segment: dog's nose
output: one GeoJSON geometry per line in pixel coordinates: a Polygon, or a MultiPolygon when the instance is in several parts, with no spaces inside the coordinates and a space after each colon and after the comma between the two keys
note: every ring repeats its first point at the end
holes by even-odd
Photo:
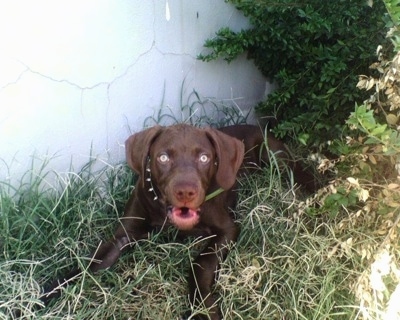
{"type": "Polygon", "coordinates": [[[177,183],[174,188],[174,194],[176,198],[178,201],[186,203],[194,200],[196,197],[198,193],[198,188],[195,184],[184,182],[186,183],[177,183]]]}

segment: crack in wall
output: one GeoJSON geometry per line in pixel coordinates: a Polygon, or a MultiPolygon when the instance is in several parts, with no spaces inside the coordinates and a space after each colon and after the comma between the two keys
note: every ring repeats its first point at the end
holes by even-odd
{"type": "Polygon", "coordinates": [[[12,81],[9,82],[2,86],[0,89],[1,90],[5,89],[10,86],[14,85],[18,83],[25,73],[29,71],[28,68],[24,68],[26,69],[22,71],[16,78],[16,80],[12,81]]]}

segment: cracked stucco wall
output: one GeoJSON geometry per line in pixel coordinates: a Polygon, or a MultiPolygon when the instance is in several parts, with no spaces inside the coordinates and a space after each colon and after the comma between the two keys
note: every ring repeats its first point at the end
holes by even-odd
{"type": "Polygon", "coordinates": [[[203,50],[202,43],[224,25],[239,30],[247,25],[247,21],[236,9],[220,0],[120,0],[116,1],[108,0],[37,0],[33,1],[4,1],[0,3],[0,145],[0,182],[16,179],[30,168],[33,158],[43,159],[50,158],[49,170],[69,171],[72,159],[73,169],[77,170],[93,156],[105,163],[115,163],[124,159],[123,143],[129,134],[140,130],[146,117],[152,115],[161,104],[179,108],[181,87],[189,93],[194,89],[203,96],[221,99],[242,98],[237,102],[244,108],[251,106],[264,96],[265,80],[251,63],[243,57],[230,64],[220,61],[205,63],[196,60],[196,55],[203,50]]]}

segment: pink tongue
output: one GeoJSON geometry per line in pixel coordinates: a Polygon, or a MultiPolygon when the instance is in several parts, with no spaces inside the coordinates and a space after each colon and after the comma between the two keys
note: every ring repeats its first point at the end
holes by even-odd
{"type": "Polygon", "coordinates": [[[169,213],[169,217],[171,221],[178,229],[185,230],[189,230],[193,228],[198,222],[199,220],[199,216],[197,211],[192,209],[187,208],[183,208],[173,207],[170,214],[169,213]]]}

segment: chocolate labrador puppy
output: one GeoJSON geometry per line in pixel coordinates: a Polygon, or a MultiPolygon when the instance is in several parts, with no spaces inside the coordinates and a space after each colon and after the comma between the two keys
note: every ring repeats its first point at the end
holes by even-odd
{"type": "MultiPolygon", "coordinates": [[[[238,172],[244,159],[253,166],[260,163],[260,153],[267,162],[269,153],[261,151],[261,146],[264,142],[263,132],[257,127],[248,125],[227,127],[220,130],[209,128],[202,129],[184,124],[165,127],[156,126],[130,136],[126,142],[126,155],[127,163],[139,176],[136,186],[126,205],[124,216],[120,219],[119,224],[112,239],[100,245],[90,262],[89,269],[94,272],[110,267],[117,261],[124,249],[142,239],[146,238],[152,230],[165,228],[170,226],[176,228],[184,235],[206,236],[208,240],[202,253],[193,261],[188,278],[190,301],[194,306],[205,306],[209,313],[201,315],[192,315],[191,319],[198,320],[207,319],[216,320],[221,319],[221,313],[212,295],[212,288],[220,261],[226,257],[230,244],[236,241],[239,231],[233,220],[231,209],[235,207],[236,197],[234,188],[238,172]]],[[[50,299],[59,294],[60,283],[66,283],[80,272],[75,270],[64,278],[55,282],[43,296],[43,300],[46,304],[50,299]]],[[[282,143],[271,136],[267,138],[272,152],[282,152],[281,158],[289,163],[287,151],[282,143]]],[[[189,312],[180,319],[187,319],[191,316],[189,312]]],[[[303,172],[291,165],[298,173],[303,172]]],[[[305,178],[300,175],[299,180],[305,178]]]]}

